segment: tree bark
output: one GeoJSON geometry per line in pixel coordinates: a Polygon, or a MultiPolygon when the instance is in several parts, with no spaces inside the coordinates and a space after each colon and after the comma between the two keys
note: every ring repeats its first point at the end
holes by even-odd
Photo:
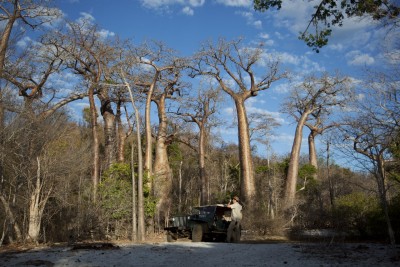
{"type": "Polygon", "coordinates": [[[104,132],[105,146],[104,150],[105,160],[105,168],[109,168],[113,162],[114,164],[116,160],[116,122],[114,113],[111,106],[111,102],[109,98],[106,93],[97,94],[101,101],[101,106],[100,110],[103,118],[104,124],[104,132]]]}
{"type": "Polygon", "coordinates": [[[2,203],[5,210],[6,215],[8,220],[9,220],[9,225],[10,223],[13,227],[17,240],[18,241],[22,241],[22,234],[19,226],[15,219],[15,217],[8,203],[2,194],[1,196],[0,194],[0,199],[2,203]]]}
{"type": "Polygon", "coordinates": [[[94,204],[97,200],[97,189],[99,181],[100,171],[100,156],[99,141],[98,130],[97,115],[94,97],[94,89],[95,89],[93,85],[89,86],[89,91],[90,117],[91,126],[93,142],[92,148],[93,154],[92,179],[92,184],[93,188],[92,192],[94,204]]]}
{"type": "Polygon", "coordinates": [[[14,6],[13,15],[10,16],[5,27],[4,28],[3,33],[0,40],[0,77],[3,77],[3,73],[6,55],[9,39],[10,38],[13,26],[16,20],[20,15],[20,10],[18,7],[18,1],[14,1],[14,6]]]}
{"type": "Polygon", "coordinates": [[[157,108],[159,121],[155,147],[155,159],[153,168],[154,168],[153,174],[154,176],[153,191],[155,196],[157,200],[157,208],[158,220],[159,222],[166,217],[165,212],[169,210],[170,202],[170,194],[172,187],[172,174],[171,169],[169,163],[167,150],[168,146],[167,127],[167,118],[165,110],[165,101],[166,99],[165,94],[161,94],[158,98],[153,101],[157,104],[157,108]]]}
{"type": "Polygon", "coordinates": [[[151,84],[147,93],[147,95],[145,107],[145,133],[146,139],[145,154],[144,169],[144,173],[147,177],[148,181],[148,185],[151,192],[152,184],[151,180],[152,178],[152,157],[153,153],[152,148],[152,141],[151,118],[151,106],[152,98],[155,86],[159,76],[159,72],[157,69],[151,84]]]}
{"type": "Polygon", "coordinates": [[[125,134],[125,133],[121,118],[122,115],[121,110],[121,101],[118,101],[117,106],[116,122],[117,140],[117,162],[122,163],[125,161],[125,157],[124,153],[125,143],[127,138],[130,134],[131,132],[131,128],[128,132],[128,134],[125,134]]]}
{"type": "Polygon", "coordinates": [[[251,201],[255,194],[255,186],[253,166],[250,143],[249,125],[248,125],[246,109],[245,107],[243,98],[239,97],[234,97],[235,102],[238,120],[238,131],[239,153],[241,178],[240,182],[241,188],[240,194],[244,201],[251,201]]]}
{"type": "Polygon", "coordinates": [[[378,169],[377,174],[375,175],[377,183],[381,206],[383,210],[385,216],[385,220],[387,224],[387,228],[390,242],[391,245],[395,245],[396,243],[395,239],[395,235],[389,214],[388,205],[387,195],[386,180],[386,172],[384,164],[384,160],[382,156],[378,154],[376,161],[378,169]]]}
{"type": "MultiPolygon", "coordinates": [[[[308,139],[309,157],[309,164],[315,167],[315,170],[318,170],[318,163],[316,150],[315,143],[315,137],[317,134],[315,131],[311,130],[310,134],[308,135],[308,139]]],[[[313,177],[316,181],[318,178],[318,173],[317,171],[314,175],[313,173],[313,177]]]]}
{"type": "Polygon", "coordinates": [[[143,184],[143,164],[142,149],[140,129],[140,119],[139,112],[135,104],[133,96],[132,91],[129,85],[126,81],[123,73],[121,73],[130,96],[131,103],[135,113],[136,131],[137,142],[138,164],[138,179],[137,184],[138,182],[137,188],[138,192],[137,201],[138,208],[137,210],[138,214],[137,231],[137,241],[144,241],[145,237],[145,224],[144,207],[143,184]]]}
{"type": "Polygon", "coordinates": [[[40,230],[42,217],[44,209],[51,192],[51,187],[48,192],[43,192],[43,182],[41,178],[42,175],[41,170],[40,158],[37,156],[37,170],[36,181],[32,192],[31,193],[29,205],[29,211],[28,230],[28,234],[27,241],[38,243],[39,239],[40,230]]]}
{"type": "Polygon", "coordinates": [[[301,145],[303,133],[302,133],[305,121],[306,121],[308,114],[307,112],[304,112],[298,122],[295,133],[294,141],[292,147],[286,182],[285,191],[285,198],[284,202],[285,208],[289,208],[294,205],[296,190],[297,181],[299,168],[299,161],[301,145]]]}

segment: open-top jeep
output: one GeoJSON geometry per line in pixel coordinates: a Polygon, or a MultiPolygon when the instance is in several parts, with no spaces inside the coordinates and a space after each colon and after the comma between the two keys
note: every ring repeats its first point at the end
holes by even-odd
{"type": "MultiPolygon", "coordinates": [[[[192,239],[193,242],[208,241],[225,241],[227,237],[227,231],[231,218],[231,209],[221,204],[211,205],[195,207],[190,215],[183,215],[175,216],[170,219],[170,225],[164,228],[167,232],[167,241],[170,242],[177,240],[179,238],[187,238],[192,239]]],[[[241,234],[241,229],[234,229],[231,242],[239,242],[241,234]]]]}

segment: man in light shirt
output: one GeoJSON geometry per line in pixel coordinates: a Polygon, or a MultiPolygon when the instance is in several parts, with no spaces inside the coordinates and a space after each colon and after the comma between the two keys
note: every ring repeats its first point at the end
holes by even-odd
{"type": "Polygon", "coordinates": [[[239,198],[240,197],[236,196],[232,199],[233,203],[229,202],[227,206],[227,207],[231,208],[231,221],[228,228],[227,233],[227,242],[231,242],[233,232],[236,230],[236,237],[234,241],[238,242],[240,237],[240,225],[242,218],[242,205],[239,204],[239,198]]]}

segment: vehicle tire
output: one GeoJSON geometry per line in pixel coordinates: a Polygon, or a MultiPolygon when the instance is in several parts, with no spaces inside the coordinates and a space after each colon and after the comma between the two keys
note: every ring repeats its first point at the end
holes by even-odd
{"type": "Polygon", "coordinates": [[[194,223],[192,234],[192,242],[201,242],[203,237],[203,229],[201,224],[196,223],[195,225],[194,223]]]}
{"type": "Polygon", "coordinates": [[[167,242],[175,242],[177,240],[176,236],[172,233],[171,232],[167,232],[167,242]]]}

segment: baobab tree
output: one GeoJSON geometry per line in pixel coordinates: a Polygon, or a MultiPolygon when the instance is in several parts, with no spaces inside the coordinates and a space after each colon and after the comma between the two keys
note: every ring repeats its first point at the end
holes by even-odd
{"type": "Polygon", "coordinates": [[[152,188],[151,178],[153,170],[153,156],[152,146],[153,141],[151,125],[151,105],[154,92],[162,74],[165,72],[170,72],[177,68],[181,68],[183,63],[181,59],[176,56],[176,52],[169,48],[164,43],[154,41],[149,43],[144,43],[140,46],[132,47],[130,50],[132,60],[131,61],[136,63],[136,67],[140,69],[137,73],[141,73],[136,80],[135,85],[142,88],[142,92],[146,95],[145,108],[145,135],[146,139],[144,163],[144,175],[149,178],[149,187],[152,188]]]}
{"type": "Polygon", "coordinates": [[[205,43],[195,57],[190,76],[195,77],[200,75],[212,77],[217,82],[221,89],[231,97],[235,104],[238,122],[238,131],[241,183],[240,193],[243,200],[250,201],[255,194],[255,186],[252,157],[251,153],[249,127],[245,102],[249,98],[257,96],[259,92],[270,88],[271,84],[285,77],[286,73],[280,73],[278,68],[279,64],[274,60],[268,60],[261,45],[254,47],[248,47],[244,46],[241,39],[229,42],[221,39],[215,44],[209,42],[205,43]],[[256,64],[263,60],[267,60],[262,63],[268,62],[264,66],[266,70],[256,75],[256,64]]]}
{"type": "Polygon", "coordinates": [[[188,99],[186,99],[177,113],[185,122],[195,123],[197,126],[199,131],[198,136],[198,142],[197,149],[199,166],[200,186],[201,184],[200,193],[200,205],[204,205],[209,204],[210,199],[209,186],[209,176],[206,167],[206,159],[208,142],[208,138],[210,133],[211,127],[215,126],[215,121],[213,120],[213,116],[217,111],[217,106],[221,100],[220,94],[218,89],[212,87],[211,82],[209,87],[204,89],[200,87],[197,94],[188,99]]]}
{"type": "Polygon", "coordinates": [[[114,40],[108,39],[100,34],[98,26],[94,24],[90,18],[84,18],[75,22],[69,22],[66,30],[56,32],[51,40],[65,55],[64,64],[77,75],[83,86],[87,87],[87,92],[89,100],[90,114],[90,123],[92,131],[93,141],[93,168],[92,172],[93,190],[93,201],[96,201],[97,187],[99,182],[101,165],[100,156],[100,146],[99,125],[97,119],[98,115],[96,107],[95,95],[100,101],[100,112],[104,122],[104,138],[105,142],[104,157],[105,169],[116,160],[116,131],[115,114],[112,107],[113,100],[110,91],[111,87],[105,85],[110,75],[110,70],[115,65],[119,64],[118,60],[120,53],[118,46],[114,40]]]}
{"type": "Polygon", "coordinates": [[[158,85],[152,97],[152,101],[156,103],[158,116],[158,123],[155,146],[155,155],[153,171],[154,189],[153,187],[154,196],[157,200],[156,210],[156,214],[158,218],[158,225],[161,226],[161,219],[168,220],[168,215],[166,214],[170,211],[171,199],[170,195],[172,186],[172,172],[168,157],[168,146],[172,143],[174,136],[174,132],[171,133],[169,126],[169,120],[167,116],[166,105],[167,100],[175,98],[183,89],[184,83],[181,82],[182,69],[177,67],[161,73],[158,85]]]}
{"type": "Polygon", "coordinates": [[[321,77],[311,76],[306,78],[302,83],[295,87],[291,94],[286,100],[283,105],[283,111],[293,117],[297,123],[294,139],[291,152],[285,190],[285,208],[289,208],[293,206],[295,201],[296,188],[299,168],[299,162],[301,145],[303,133],[303,129],[306,123],[313,120],[312,114],[320,113],[319,118],[323,114],[329,115],[333,110],[334,107],[344,105],[346,100],[345,96],[351,95],[350,90],[351,86],[350,79],[346,77],[341,77],[338,75],[331,77],[326,73],[321,77]]]}

